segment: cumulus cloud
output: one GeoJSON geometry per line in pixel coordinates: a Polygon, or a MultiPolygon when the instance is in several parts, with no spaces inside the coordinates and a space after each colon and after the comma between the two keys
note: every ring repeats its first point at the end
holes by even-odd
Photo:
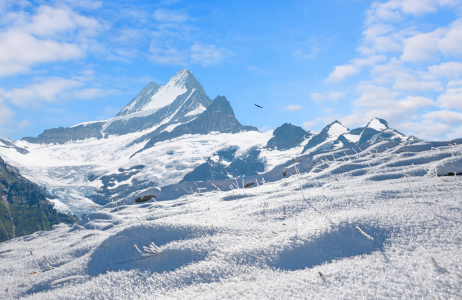
{"type": "MultiPolygon", "coordinates": [[[[358,126],[375,117],[385,118],[393,126],[405,129],[407,134],[414,134],[423,138],[434,139],[450,138],[457,132],[462,132],[459,122],[462,106],[462,65],[459,61],[462,56],[462,17],[458,16],[444,24],[432,28],[420,22],[421,16],[432,13],[439,13],[441,9],[462,10],[462,0],[388,0],[374,2],[368,10],[361,45],[357,48],[358,56],[341,65],[335,67],[332,73],[327,77],[326,82],[333,83],[339,82],[358,74],[363,70],[369,70],[368,75],[363,71],[354,91],[359,95],[352,103],[352,108],[350,112],[338,118],[348,126],[358,126]]],[[[312,99],[319,102],[328,100],[328,93],[312,93],[312,99]]]]}
{"type": "Polygon", "coordinates": [[[300,111],[304,108],[300,105],[288,105],[281,109],[283,111],[300,111]]]}
{"type": "Polygon", "coordinates": [[[357,67],[353,65],[340,65],[342,66],[337,66],[335,67],[333,72],[330,73],[326,80],[326,82],[328,82],[332,83],[342,81],[346,79],[359,73],[360,69],[357,67]]]}
{"type": "Polygon", "coordinates": [[[448,88],[445,92],[445,93],[440,95],[437,100],[440,105],[444,108],[455,109],[462,109],[462,87],[458,87],[456,88],[448,88]]]}
{"type": "Polygon", "coordinates": [[[55,8],[47,6],[40,6],[35,15],[28,15],[22,12],[18,18],[18,13],[11,13],[4,16],[7,23],[6,29],[0,35],[0,76],[12,75],[29,71],[31,67],[38,64],[69,60],[78,58],[82,58],[85,54],[88,36],[95,36],[102,27],[98,21],[92,18],[82,16],[66,8],[55,8]],[[67,41],[69,35],[75,35],[79,38],[67,41]]]}
{"type": "Polygon", "coordinates": [[[317,125],[321,122],[321,118],[319,117],[313,120],[309,121],[307,121],[302,123],[302,127],[307,130],[309,130],[313,128],[313,127],[317,125]]]}
{"type": "Polygon", "coordinates": [[[439,110],[441,111],[436,111],[430,112],[424,115],[425,119],[437,121],[447,123],[453,125],[458,125],[462,124],[462,113],[452,111],[444,110],[439,110]]]}
{"type": "Polygon", "coordinates": [[[373,55],[365,57],[352,59],[351,64],[338,66],[335,67],[333,73],[332,71],[326,79],[326,82],[333,83],[337,82],[342,81],[359,73],[362,70],[360,69],[368,66],[372,66],[378,63],[387,59],[387,57],[383,55],[373,55]]]}
{"type": "Polygon", "coordinates": [[[39,83],[29,85],[22,88],[17,88],[6,90],[0,87],[0,97],[9,101],[9,102],[21,107],[26,108],[30,105],[37,105],[38,103],[43,101],[48,102],[56,101],[58,95],[63,92],[84,85],[80,82],[62,78],[48,78],[39,83]]]}
{"type": "Polygon", "coordinates": [[[462,77],[462,63],[456,62],[445,62],[447,63],[442,63],[438,65],[429,66],[428,68],[428,72],[433,75],[437,77],[443,77],[443,76],[448,78],[453,79],[462,77]]]}
{"type": "Polygon", "coordinates": [[[67,79],[59,77],[52,77],[48,78],[39,79],[37,83],[27,85],[21,88],[5,89],[0,87],[0,99],[6,100],[10,103],[23,108],[28,108],[37,106],[43,102],[53,102],[70,99],[79,99],[88,100],[118,93],[116,90],[105,90],[97,88],[83,88],[86,84],[81,81],[73,79],[67,79]]]}

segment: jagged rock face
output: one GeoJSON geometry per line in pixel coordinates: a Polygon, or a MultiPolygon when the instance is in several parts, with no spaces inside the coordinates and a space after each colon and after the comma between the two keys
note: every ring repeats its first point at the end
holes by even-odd
{"type": "Polygon", "coordinates": [[[265,147],[266,148],[271,149],[286,150],[295,147],[299,145],[307,138],[308,138],[314,134],[306,131],[300,127],[291,124],[285,123],[280,126],[273,131],[273,138],[270,139],[265,147]]]}
{"type": "Polygon", "coordinates": [[[6,139],[1,139],[0,137],[0,147],[5,148],[12,148],[16,150],[18,152],[22,154],[26,154],[30,152],[28,150],[24,148],[18,147],[10,140],[6,139]]]}
{"type": "Polygon", "coordinates": [[[320,133],[313,136],[308,142],[305,146],[302,152],[303,153],[309,150],[315,149],[318,150],[328,148],[334,143],[335,139],[342,134],[348,132],[348,131],[339,121],[335,121],[328,125],[323,129],[322,129],[320,133]]]}
{"type": "Polygon", "coordinates": [[[123,108],[121,110],[117,115],[116,113],[116,117],[130,114],[139,111],[144,107],[151,101],[151,97],[155,95],[158,91],[161,86],[153,82],[150,82],[146,87],[123,108]]]}
{"type": "Polygon", "coordinates": [[[159,142],[172,139],[187,134],[207,134],[211,132],[230,133],[235,133],[243,131],[258,131],[257,127],[248,126],[244,126],[235,118],[233,109],[232,108],[226,97],[221,96],[217,96],[206,110],[191,122],[177,126],[171,132],[165,131],[158,134],[151,133],[139,139],[142,140],[150,137],[150,140],[140,152],[153,146],[159,142]]]}
{"type": "Polygon", "coordinates": [[[191,172],[185,175],[181,182],[196,181],[212,181],[232,178],[256,175],[264,171],[264,165],[262,161],[259,157],[261,151],[255,148],[236,158],[234,156],[237,149],[226,149],[219,151],[212,157],[207,159],[207,161],[197,167],[191,172]],[[213,159],[217,157],[219,159],[213,159]]]}
{"type": "Polygon", "coordinates": [[[62,144],[66,142],[71,141],[84,140],[90,138],[96,138],[100,139],[104,137],[101,132],[104,122],[94,122],[96,123],[85,124],[72,127],[64,128],[65,127],[54,128],[46,130],[36,138],[32,137],[25,137],[22,139],[30,143],[47,144],[62,144]]]}
{"type": "Polygon", "coordinates": [[[24,178],[12,167],[8,165],[0,157],[0,242],[16,237],[27,235],[40,230],[48,230],[52,226],[61,222],[72,223],[78,220],[77,217],[60,214],[54,209],[52,204],[47,201],[41,188],[37,185],[24,178]]]}
{"type": "Polygon", "coordinates": [[[80,124],[72,127],[64,128],[63,127],[46,130],[36,138],[30,137],[23,138],[23,140],[33,143],[48,144],[52,143],[61,144],[70,141],[84,140],[90,138],[106,138],[111,135],[122,135],[135,132],[139,132],[144,130],[155,129],[154,135],[159,133],[175,124],[186,123],[194,119],[205,110],[211,103],[211,99],[206,95],[202,86],[188,69],[179,70],[165,85],[160,86],[154,83],[150,83],[126,106],[113,118],[105,121],[80,124]]]}
{"type": "Polygon", "coordinates": [[[362,132],[360,137],[359,144],[363,144],[367,142],[374,142],[378,136],[383,130],[388,129],[388,124],[385,120],[376,118],[376,119],[371,120],[367,125],[362,132]]]}

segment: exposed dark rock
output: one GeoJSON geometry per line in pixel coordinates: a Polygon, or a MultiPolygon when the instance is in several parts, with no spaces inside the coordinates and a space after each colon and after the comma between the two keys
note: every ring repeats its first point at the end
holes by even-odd
{"type": "Polygon", "coordinates": [[[340,122],[336,120],[322,129],[320,133],[316,135],[312,138],[310,140],[305,146],[302,152],[303,153],[323,143],[330,137],[329,132],[329,131],[334,124],[341,124],[340,122]]]}
{"type": "Polygon", "coordinates": [[[0,139],[0,147],[7,148],[13,148],[18,152],[22,154],[26,154],[30,152],[27,149],[16,146],[13,142],[7,139],[0,139]]]}
{"type": "Polygon", "coordinates": [[[153,82],[151,82],[136,96],[123,108],[116,115],[116,117],[126,115],[140,110],[146,105],[150,102],[152,96],[157,93],[159,89],[161,86],[153,82]]]}
{"type": "Polygon", "coordinates": [[[235,118],[233,110],[230,104],[226,98],[221,96],[217,96],[206,110],[195,119],[188,123],[180,125],[169,132],[168,131],[164,131],[150,138],[149,142],[145,146],[140,152],[150,148],[159,142],[172,139],[187,134],[207,134],[211,132],[217,131],[221,133],[237,133],[243,131],[258,131],[257,127],[244,126],[235,118]]]}
{"type": "MultiPolygon", "coordinates": [[[[370,121],[367,126],[364,129],[361,134],[360,141],[359,139],[358,144],[363,144],[367,142],[375,142],[376,137],[373,137],[379,134],[380,134],[381,131],[379,131],[373,128],[369,127],[370,121]]],[[[385,120],[377,118],[386,128],[388,128],[388,124],[385,120]]],[[[372,119],[371,123],[373,121],[372,119]]]]}
{"type": "Polygon", "coordinates": [[[285,150],[290,149],[299,145],[307,138],[312,137],[312,133],[306,131],[300,127],[291,124],[285,123],[280,126],[273,131],[273,136],[267,143],[266,148],[272,149],[285,150]]]}
{"type": "Polygon", "coordinates": [[[356,145],[356,143],[349,141],[343,134],[339,136],[332,146],[333,147],[339,147],[339,146],[343,147],[347,147],[351,146],[356,145]]]}
{"type": "Polygon", "coordinates": [[[0,242],[16,237],[24,236],[40,230],[48,230],[52,226],[61,222],[68,223],[73,223],[79,220],[76,216],[59,214],[47,200],[41,188],[37,185],[26,179],[19,174],[16,169],[8,165],[0,158],[0,242]]]}
{"type": "Polygon", "coordinates": [[[135,202],[141,203],[146,202],[152,199],[156,198],[156,196],[154,195],[148,195],[141,197],[137,197],[135,200],[135,202]]]}
{"type": "Polygon", "coordinates": [[[47,144],[55,143],[56,144],[63,144],[66,142],[71,141],[84,140],[90,138],[95,138],[100,139],[104,136],[101,134],[102,128],[105,122],[96,122],[94,123],[85,124],[72,127],[64,128],[65,127],[54,128],[46,130],[36,138],[32,137],[25,137],[22,139],[30,143],[47,144]]]}
{"type": "Polygon", "coordinates": [[[217,162],[209,158],[206,162],[198,166],[191,172],[185,175],[185,176],[181,182],[192,181],[209,181],[233,178],[235,177],[252,176],[264,171],[264,165],[262,160],[258,158],[261,150],[256,149],[252,149],[238,158],[233,158],[232,163],[227,164],[225,160],[221,159],[217,162]]]}

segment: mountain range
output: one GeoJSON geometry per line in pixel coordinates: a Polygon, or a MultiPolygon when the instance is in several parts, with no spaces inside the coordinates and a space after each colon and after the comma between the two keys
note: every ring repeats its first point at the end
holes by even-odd
{"type": "Polygon", "coordinates": [[[178,191],[184,188],[186,182],[193,183],[200,190],[200,182],[214,182],[223,186],[234,179],[269,174],[295,157],[330,150],[346,151],[361,151],[373,144],[385,141],[393,141],[397,143],[413,143],[421,141],[414,136],[408,137],[390,127],[384,119],[374,118],[366,126],[349,130],[336,120],[318,132],[311,131],[286,123],[271,131],[260,133],[256,127],[242,125],[236,118],[230,102],[223,95],[211,100],[200,83],[188,69],[181,69],[164,85],[150,83],[112,118],[104,121],[88,122],[65,128],[61,127],[46,130],[36,137],[26,137],[16,142],[6,139],[0,139],[0,156],[20,171],[23,176],[43,187],[59,211],[80,216],[90,213],[109,203],[133,201],[139,195],[154,191],[178,191]]]}

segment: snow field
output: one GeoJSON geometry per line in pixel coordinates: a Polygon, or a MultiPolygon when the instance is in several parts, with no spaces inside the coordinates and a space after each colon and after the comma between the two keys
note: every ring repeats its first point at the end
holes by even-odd
{"type": "Polygon", "coordinates": [[[287,167],[288,177],[272,182],[266,182],[244,189],[239,179],[239,188],[227,191],[194,192],[178,199],[104,208],[73,226],[59,225],[47,232],[40,232],[0,244],[0,290],[8,289],[13,299],[253,299],[391,299],[458,299],[462,293],[462,263],[461,240],[462,202],[460,197],[462,178],[451,176],[434,177],[435,173],[442,175],[462,171],[462,145],[433,147],[430,143],[407,145],[380,143],[364,151],[341,150],[313,155],[297,163],[301,184],[306,200],[302,196],[294,165],[287,167]],[[144,258],[134,247],[141,249],[153,242],[162,250],[158,255],[144,258]],[[51,263],[48,269],[44,254],[51,263]]]}

